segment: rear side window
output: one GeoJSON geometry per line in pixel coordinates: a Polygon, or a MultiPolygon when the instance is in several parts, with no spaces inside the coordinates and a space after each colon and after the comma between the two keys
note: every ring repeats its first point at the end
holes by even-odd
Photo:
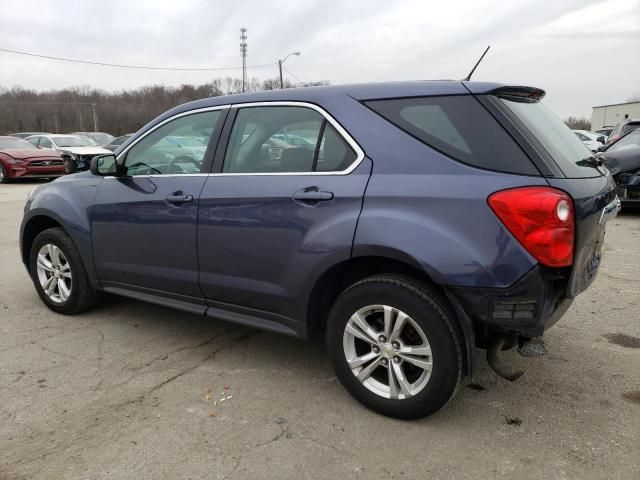
{"type": "Polygon", "coordinates": [[[356,161],[357,155],[336,130],[321,114],[311,108],[291,106],[240,107],[234,123],[224,161],[223,173],[296,173],[344,171],[356,161]]]}
{"type": "Polygon", "coordinates": [[[476,167],[503,172],[539,176],[539,172],[517,144],[476,99],[469,95],[459,96],[427,97],[368,101],[366,105],[392,123],[420,141],[452,158],[476,167]]]}

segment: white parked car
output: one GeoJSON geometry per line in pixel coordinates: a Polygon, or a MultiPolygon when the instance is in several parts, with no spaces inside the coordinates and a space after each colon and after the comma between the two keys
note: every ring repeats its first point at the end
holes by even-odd
{"type": "Polygon", "coordinates": [[[584,143],[587,148],[594,152],[604,145],[606,139],[603,135],[599,135],[595,133],[589,131],[583,130],[573,130],[574,134],[584,143]]]}
{"type": "Polygon", "coordinates": [[[605,126],[601,128],[593,132],[591,132],[597,134],[595,135],[600,135],[604,137],[604,142],[606,143],[612,132],[614,128],[613,126],[605,126]]]}
{"type": "Polygon", "coordinates": [[[26,138],[25,140],[40,148],[48,148],[57,150],[65,160],[70,161],[69,167],[71,172],[80,171],[89,169],[91,158],[98,155],[110,154],[111,151],[95,145],[88,139],[82,136],[49,134],[50,135],[33,135],[26,138]]]}

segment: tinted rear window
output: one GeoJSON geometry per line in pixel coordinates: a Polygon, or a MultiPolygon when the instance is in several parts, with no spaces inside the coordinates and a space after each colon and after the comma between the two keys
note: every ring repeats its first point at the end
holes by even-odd
{"type": "Polygon", "coordinates": [[[500,99],[525,125],[542,145],[568,179],[600,176],[599,170],[582,161],[593,156],[592,152],[577,138],[567,125],[563,122],[541,102],[523,100],[509,97],[500,99]]]}
{"type": "Polygon", "coordinates": [[[530,175],[539,175],[538,171],[517,144],[475,98],[469,95],[459,96],[425,97],[368,101],[366,105],[395,125],[427,145],[455,159],[467,164],[485,169],[511,173],[530,175]]]}

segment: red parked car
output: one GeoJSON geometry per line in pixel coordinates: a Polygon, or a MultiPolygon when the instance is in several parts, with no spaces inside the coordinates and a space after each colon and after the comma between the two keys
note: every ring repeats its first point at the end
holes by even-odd
{"type": "Polygon", "coordinates": [[[52,149],[41,149],[35,146],[30,143],[12,136],[0,136],[0,183],[6,183],[12,179],[19,178],[52,178],[61,176],[67,173],[63,159],[58,152],[52,149]]]}

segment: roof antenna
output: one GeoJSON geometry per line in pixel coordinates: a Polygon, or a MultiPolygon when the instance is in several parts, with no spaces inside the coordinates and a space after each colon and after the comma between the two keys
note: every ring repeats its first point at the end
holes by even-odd
{"type": "Polygon", "coordinates": [[[488,45],[484,52],[474,66],[466,77],[461,80],[462,81],[470,81],[471,77],[480,63],[483,59],[491,47],[489,46],[488,45]]]}

